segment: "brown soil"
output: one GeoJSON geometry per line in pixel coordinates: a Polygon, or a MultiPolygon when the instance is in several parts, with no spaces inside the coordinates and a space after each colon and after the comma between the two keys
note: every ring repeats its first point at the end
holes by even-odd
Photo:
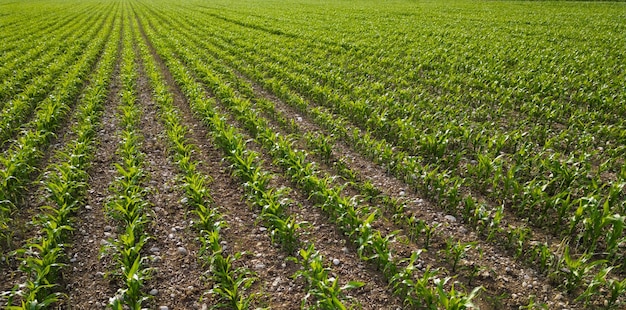
{"type": "Polygon", "coordinates": [[[120,58],[118,53],[117,63],[113,75],[113,79],[109,87],[109,93],[104,105],[101,127],[96,138],[100,143],[96,151],[92,165],[89,170],[90,179],[85,208],[77,211],[74,235],[71,240],[72,248],[67,251],[70,261],[63,274],[68,297],[66,305],[67,309],[101,309],[108,304],[109,298],[114,295],[116,289],[105,275],[110,270],[111,262],[107,259],[99,259],[101,242],[112,235],[114,225],[106,215],[104,209],[108,193],[108,187],[114,179],[115,171],[112,163],[117,162],[118,157],[115,153],[120,140],[117,131],[118,121],[116,115],[120,100],[119,92],[121,87],[120,74],[120,58]]]}
{"type": "Polygon", "coordinates": [[[198,250],[198,245],[195,241],[196,232],[192,230],[185,206],[181,203],[183,196],[176,183],[177,170],[167,156],[167,142],[163,136],[165,132],[163,125],[158,121],[157,108],[151,96],[152,92],[142,64],[138,60],[139,66],[138,97],[142,110],[142,117],[139,127],[144,137],[142,150],[146,156],[144,164],[149,176],[149,185],[151,189],[148,198],[152,206],[151,220],[147,232],[152,238],[144,248],[155,258],[149,266],[154,269],[152,277],[145,286],[145,292],[157,292],[154,297],[151,308],[157,308],[161,306],[167,306],[171,309],[192,309],[199,308],[197,296],[203,286],[201,281],[203,270],[197,258],[198,250]]]}

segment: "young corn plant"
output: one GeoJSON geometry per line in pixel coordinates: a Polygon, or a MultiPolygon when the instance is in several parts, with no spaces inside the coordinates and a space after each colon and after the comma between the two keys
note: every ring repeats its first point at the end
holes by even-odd
{"type": "Polygon", "coordinates": [[[626,296],[626,279],[609,279],[603,284],[609,292],[609,296],[605,305],[606,309],[620,309],[625,303],[626,305],[626,300],[624,300],[624,296],[626,296]]]}
{"type": "Polygon", "coordinates": [[[452,267],[452,273],[456,272],[459,263],[467,254],[471,250],[476,248],[476,242],[462,243],[461,241],[453,242],[451,238],[446,241],[445,249],[440,251],[451,261],[452,267]]]}
{"type": "Polygon", "coordinates": [[[410,257],[399,261],[399,265],[407,265],[403,267],[399,267],[396,274],[389,279],[389,285],[395,295],[400,296],[404,296],[403,304],[410,308],[417,308],[424,305],[433,304],[434,296],[430,299],[427,295],[432,291],[427,290],[430,277],[435,275],[437,272],[431,272],[428,268],[424,274],[426,278],[426,286],[420,287],[420,280],[415,278],[415,273],[417,269],[415,265],[423,250],[419,250],[412,253],[410,257]],[[419,288],[422,291],[418,291],[419,288]]]}
{"type": "Polygon", "coordinates": [[[570,254],[570,250],[569,246],[565,245],[561,255],[555,263],[554,271],[549,276],[558,282],[556,283],[562,283],[561,286],[569,293],[574,293],[583,285],[594,269],[598,266],[606,263],[606,261],[602,260],[591,261],[592,254],[584,253],[577,258],[572,257],[570,254]]]}
{"type": "Polygon", "coordinates": [[[244,267],[234,267],[235,262],[241,258],[244,253],[240,252],[230,255],[224,255],[222,247],[220,243],[220,229],[223,225],[221,223],[207,228],[211,230],[202,230],[201,240],[203,245],[202,252],[206,260],[206,264],[209,268],[209,278],[214,283],[212,288],[209,293],[214,294],[218,297],[219,303],[215,305],[215,308],[225,308],[241,310],[245,309],[249,309],[255,297],[254,295],[247,296],[243,293],[251,287],[256,279],[251,271],[244,267]]]}
{"type": "Polygon", "coordinates": [[[424,244],[424,249],[429,249],[432,238],[437,234],[439,227],[443,224],[439,223],[429,225],[423,220],[417,219],[413,216],[406,219],[407,224],[410,228],[410,236],[413,242],[415,240],[420,236],[423,236],[424,244]]]}
{"type": "Polygon", "coordinates": [[[308,133],[304,136],[308,144],[314,149],[316,154],[326,163],[330,163],[332,159],[332,153],[334,141],[332,136],[328,136],[320,134],[314,134],[308,133]]]}
{"type": "Polygon", "coordinates": [[[289,258],[301,266],[301,269],[294,274],[294,278],[303,278],[307,284],[307,294],[302,302],[301,307],[305,308],[307,304],[312,303],[316,309],[348,309],[344,303],[346,300],[345,291],[348,290],[361,287],[366,284],[362,282],[352,281],[343,286],[339,286],[339,278],[328,278],[329,268],[324,267],[323,258],[321,254],[315,250],[314,245],[310,244],[307,249],[300,249],[299,254],[300,258],[294,257],[289,258]],[[308,300],[313,298],[313,301],[308,300]]]}
{"type": "Polygon", "coordinates": [[[584,301],[585,307],[591,307],[592,298],[600,295],[600,290],[607,282],[607,277],[610,272],[614,267],[607,267],[602,269],[588,282],[586,289],[574,300],[579,301],[584,301]]]}
{"type": "Polygon", "coordinates": [[[455,283],[452,284],[450,289],[448,290],[444,287],[451,278],[447,277],[444,279],[439,279],[435,281],[438,303],[439,307],[443,309],[455,310],[474,309],[478,307],[472,302],[478,295],[483,288],[482,286],[475,288],[468,294],[455,290],[455,283]]]}

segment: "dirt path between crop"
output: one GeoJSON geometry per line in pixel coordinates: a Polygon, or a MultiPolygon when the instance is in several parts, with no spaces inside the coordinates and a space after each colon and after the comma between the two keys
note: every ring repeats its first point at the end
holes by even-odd
{"type": "MultiPolygon", "coordinates": [[[[198,298],[203,286],[202,280],[203,268],[197,258],[199,246],[195,240],[196,232],[192,230],[187,208],[182,204],[183,194],[177,184],[177,169],[168,158],[167,144],[164,125],[158,121],[158,109],[152,97],[152,91],[142,63],[138,58],[138,103],[142,110],[139,128],[145,138],[142,144],[142,150],[146,156],[144,164],[149,176],[149,186],[151,190],[148,195],[152,210],[151,218],[146,231],[153,238],[143,247],[150,255],[154,255],[155,259],[150,263],[150,267],[155,269],[152,276],[146,284],[144,291],[154,296],[151,308],[156,309],[163,306],[173,309],[199,309],[198,298]]],[[[138,52],[136,45],[134,50],[138,52]]]]}
{"type": "Polygon", "coordinates": [[[114,225],[106,215],[104,209],[108,194],[108,188],[115,176],[114,162],[118,162],[119,157],[115,153],[119,143],[117,109],[121,102],[119,93],[121,88],[120,71],[121,53],[121,38],[120,40],[116,63],[107,98],[104,104],[101,126],[95,138],[99,143],[95,153],[92,165],[88,171],[90,177],[85,207],[78,210],[75,217],[74,234],[70,241],[72,246],[68,251],[69,264],[64,270],[63,276],[68,297],[63,309],[102,309],[108,304],[109,298],[113,296],[116,289],[105,276],[112,263],[109,259],[100,259],[100,251],[103,240],[114,236],[114,225]]]}

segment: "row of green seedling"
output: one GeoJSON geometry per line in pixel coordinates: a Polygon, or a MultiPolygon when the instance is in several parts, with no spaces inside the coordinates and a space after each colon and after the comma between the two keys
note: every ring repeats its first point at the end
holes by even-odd
{"type": "MultiPolygon", "coordinates": [[[[457,177],[464,186],[468,186],[478,190],[497,200],[501,197],[512,197],[512,200],[502,201],[525,217],[529,214],[545,215],[538,219],[544,219],[545,223],[555,218],[560,225],[556,225],[555,231],[565,231],[574,236],[580,235],[582,240],[582,247],[596,247],[598,239],[609,232],[611,225],[607,225],[600,233],[583,225],[572,225],[570,219],[571,214],[577,203],[574,199],[563,199],[563,193],[567,194],[573,185],[575,180],[583,180],[591,172],[591,168],[585,159],[571,158],[566,165],[556,155],[546,159],[544,154],[523,157],[515,156],[516,166],[506,168],[504,160],[500,157],[495,158],[488,153],[483,156],[479,151],[476,156],[476,164],[467,165],[467,177],[457,177]],[[522,167],[538,167],[549,172],[553,171],[553,176],[549,181],[533,180],[523,185],[518,180],[522,174],[522,167]],[[477,182],[469,182],[466,180],[485,180],[477,182]],[[569,230],[563,230],[564,226],[569,226],[569,230]],[[561,193],[551,195],[551,191],[561,193]],[[553,202],[557,203],[558,209],[553,202]]],[[[452,130],[438,133],[434,136],[423,136],[419,139],[409,138],[417,134],[410,134],[406,130],[415,130],[415,125],[406,123],[399,128],[388,128],[388,125],[399,126],[397,122],[382,121],[382,117],[376,125],[368,126],[368,130],[383,134],[394,133],[394,139],[405,139],[407,143],[404,148],[408,151],[415,147],[415,142],[425,143],[425,149],[432,149],[436,159],[444,158],[445,144],[453,144],[451,135],[456,134],[452,130]]],[[[585,186],[588,192],[608,192],[602,184],[592,182],[585,186]]],[[[610,197],[620,193],[623,188],[623,181],[607,186],[610,197]]],[[[493,145],[499,149],[505,148],[505,143],[514,138],[502,136],[503,139],[494,140],[493,145]]],[[[611,210],[623,213],[624,204],[620,204],[619,200],[611,199],[611,210]]],[[[453,163],[447,165],[451,175],[455,175],[454,170],[460,159],[457,151],[453,163]]],[[[521,150],[515,154],[535,154],[527,149],[534,147],[532,143],[518,146],[526,151],[521,150]]],[[[608,252],[617,250],[619,242],[611,242],[606,244],[608,252]]],[[[317,93],[311,94],[305,93],[315,98],[321,96],[325,98],[331,97],[330,93],[323,96],[317,93]]],[[[469,136],[472,141],[471,145],[484,144],[469,136]]],[[[269,71],[278,72],[283,68],[270,67],[269,71]]],[[[354,118],[354,111],[352,107],[346,110],[352,111],[348,115],[354,118]]],[[[296,84],[310,83],[306,80],[299,80],[296,84]]],[[[355,120],[365,125],[366,119],[355,120]]],[[[255,58],[254,63],[260,63],[261,59],[255,58]]],[[[579,181],[577,187],[584,186],[579,181]]],[[[608,167],[603,164],[604,170],[608,167]]],[[[372,112],[374,116],[379,114],[372,112]]],[[[396,143],[392,138],[391,142],[396,143]]]]}
{"type": "MultiPolygon", "coordinates": [[[[2,108],[7,104],[5,102],[17,94],[31,85],[31,80],[36,76],[46,76],[42,69],[48,70],[47,65],[53,61],[58,62],[57,58],[72,47],[72,43],[76,41],[75,35],[78,33],[84,34],[84,31],[78,31],[80,24],[88,30],[91,25],[90,20],[95,19],[95,12],[74,21],[55,33],[51,33],[49,40],[37,46],[33,49],[28,49],[23,45],[22,51],[28,50],[28,51],[0,70],[0,79],[4,80],[3,86],[0,90],[0,108],[2,108]],[[22,67],[21,70],[17,70],[13,75],[7,75],[13,73],[14,67],[22,67]]],[[[25,96],[29,97],[27,92],[25,96]]],[[[27,42],[32,44],[34,42],[27,42]]]]}
{"type": "MultiPolygon", "coordinates": [[[[139,129],[139,123],[141,116],[141,110],[137,103],[137,67],[135,63],[136,58],[132,47],[133,43],[130,30],[130,16],[126,16],[123,22],[124,32],[122,49],[121,74],[121,91],[119,95],[121,99],[121,103],[118,109],[119,119],[119,124],[122,129],[119,135],[121,140],[116,153],[120,161],[114,165],[118,175],[111,185],[111,198],[106,205],[106,210],[110,217],[119,222],[120,235],[106,243],[102,253],[112,255],[116,269],[110,273],[120,280],[123,285],[109,301],[109,308],[119,310],[124,309],[139,310],[143,308],[144,303],[148,298],[142,290],[144,283],[150,277],[151,269],[147,267],[147,257],[141,254],[142,249],[149,239],[144,229],[144,225],[149,221],[147,215],[150,205],[147,199],[149,189],[145,185],[148,177],[143,167],[145,154],[140,150],[143,137],[139,129]]],[[[125,8],[125,13],[129,12],[129,8],[125,8]]]]}
{"type": "Polygon", "coordinates": [[[41,52],[35,46],[42,43],[37,39],[42,39],[44,33],[48,33],[54,35],[61,31],[74,21],[78,19],[85,10],[77,11],[74,15],[61,14],[61,12],[56,12],[47,19],[32,19],[28,29],[19,24],[25,20],[23,17],[19,22],[15,22],[14,25],[20,25],[17,29],[10,30],[11,27],[6,27],[6,31],[2,32],[3,37],[2,40],[7,43],[0,48],[0,61],[8,65],[0,70],[0,76],[5,78],[14,64],[33,57],[41,52]],[[29,51],[24,53],[27,49],[29,51]]]}
{"type": "MultiPolygon", "coordinates": [[[[369,180],[361,181],[357,172],[349,168],[343,158],[334,159],[332,152],[334,148],[334,137],[318,132],[314,134],[307,132],[304,136],[300,135],[300,129],[297,124],[288,122],[282,112],[275,110],[273,103],[260,99],[263,104],[260,105],[264,113],[276,121],[286,130],[293,132],[292,136],[305,143],[319,159],[328,164],[332,164],[337,173],[348,182],[356,190],[360,193],[363,201],[385,206],[387,212],[391,213],[393,221],[405,229],[410,242],[415,242],[419,239],[423,239],[423,245],[425,250],[429,249],[433,237],[438,234],[437,228],[441,227],[441,223],[430,225],[424,221],[406,213],[406,205],[399,200],[385,194],[369,180]]],[[[465,257],[469,250],[476,247],[476,243],[468,243],[454,242],[448,238],[445,249],[442,253],[449,258],[452,266],[451,273],[456,273],[460,260],[465,257]]],[[[481,267],[477,266],[470,271],[469,280],[469,286],[481,267]]]]}
{"type": "MultiPolygon", "coordinates": [[[[395,232],[383,237],[380,232],[373,229],[371,225],[379,213],[362,214],[361,207],[357,205],[356,200],[341,196],[343,186],[333,186],[333,181],[331,177],[318,177],[319,173],[315,164],[308,161],[306,151],[293,151],[293,141],[271,131],[254,112],[244,116],[238,116],[245,119],[246,127],[261,131],[256,138],[269,150],[278,165],[282,166],[293,182],[299,185],[329,216],[355,244],[360,258],[374,263],[390,282],[391,286],[396,284],[391,280],[398,270],[398,262],[394,261],[389,245],[393,240],[395,232]]],[[[470,305],[471,295],[467,299],[459,298],[453,288],[451,292],[443,291],[435,293],[431,290],[417,290],[413,291],[416,295],[402,295],[406,302],[414,306],[425,305],[430,308],[456,301],[456,306],[462,308],[470,305]],[[417,302],[408,302],[413,297],[417,302]]],[[[241,111],[245,113],[253,110],[238,108],[232,112],[241,111]]],[[[219,94],[219,89],[214,90],[219,94]]]]}
{"type": "Polygon", "coordinates": [[[45,178],[42,182],[42,187],[46,190],[48,204],[42,207],[42,213],[36,217],[35,222],[40,229],[40,235],[30,240],[20,249],[14,252],[21,261],[20,268],[28,277],[25,283],[17,285],[8,297],[8,309],[45,309],[50,308],[64,297],[59,288],[62,269],[65,265],[68,236],[72,229],[72,217],[76,210],[84,206],[88,177],[87,170],[90,166],[96,147],[95,136],[100,125],[103,103],[106,99],[106,94],[117,54],[120,24],[116,22],[113,29],[113,34],[106,46],[103,56],[77,109],[76,122],[70,130],[76,137],[55,154],[55,159],[58,163],[50,164],[46,169],[45,178]],[[20,302],[20,306],[14,305],[14,299],[20,302]]]}
{"type": "Polygon", "coordinates": [[[31,123],[28,130],[23,133],[0,158],[0,240],[4,243],[8,243],[10,236],[6,223],[12,213],[21,205],[24,194],[33,174],[37,171],[37,164],[44,155],[44,151],[55,136],[56,132],[70,109],[70,105],[78,94],[85,83],[86,77],[91,70],[99,55],[103,54],[104,46],[112,31],[112,16],[108,16],[106,20],[111,24],[105,31],[98,34],[97,39],[92,42],[78,61],[79,66],[72,68],[68,76],[68,80],[64,81],[58,92],[53,97],[49,97],[40,103],[34,119],[31,123]]]}
{"type": "MultiPolygon", "coordinates": [[[[382,194],[382,191],[369,181],[361,182],[358,177],[358,173],[348,167],[343,158],[335,159],[333,165],[339,175],[346,179],[350,185],[360,192],[363,200],[372,203],[376,198],[380,204],[384,204],[393,215],[392,217],[396,223],[405,227],[411,242],[419,238],[423,240],[425,249],[429,248],[431,240],[437,232],[437,228],[442,224],[429,225],[424,221],[406,214],[405,205],[395,198],[382,194]]],[[[306,143],[321,160],[327,164],[331,164],[332,152],[334,148],[334,137],[325,135],[321,133],[300,135],[299,126],[293,122],[289,122],[281,111],[277,111],[273,103],[265,99],[256,98],[250,85],[244,81],[238,80],[234,74],[226,68],[213,66],[212,68],[227,76],[233,84],[238,86],[238,91],[256,102],[254,106],[238,108],[240,110],[249,110],[257,108],[278,123],[284,129],[292,133],[292,137],[306,143]]],[[[447,240],[444,255],[450,258],[452,269],[452,273],[456,273],[459,261],[464,258],[468,250],[476,246],[472,243],[468,244],[447,240]]],[[[470,268],[469,285],[481,267],[470,268]]],[[[496,218],[502,214],[501,208],[495,216],[496,218]]]]}
{"type": "MultiPolygon", "coordinates": [[[[282,47],[274,43],[262,48],[254,55],[265,54],[275,62],[290,63],[289,67],[327,85],[318,86],[323,90],[336,92],[340,89],[347,98],[361,104],[363,96],[369,100],[363,108],[384,107],[379,113],[371,113],[375,118],[384,117],[393,126],[393,122],[401,123],[416,118],[415,105],[419,104],[439,112],[439,117],[425,119],[422,108],[419,114],[420,120],[410,125],[414,127],[433,128],[432,121],[447,123],[445,119],[441,119],[441,111],[445,114],[458,113],[460,108],[473,112],[465,117],[470,121],[484,119],[477,110],[485,111],[491,117],[501,109],[494,110],[488,103],[478,106],[471,104],[477,100],[482,101],[506,102],[508,109],[526,105],[530,100],[526,100],[522,105],[510,104],[511,98],[493,98],[485,92],[459,92],[456,86],[467,79],[456,79],[451,83],[450,78],[442,75],[432,76],[439,79],[434,83],[420,75],[419,84],[414,84],[410,87],[397,88],[398,84],[407,84],[407,80],[398,80],[393,74],[389,74],[389,66],[379,72],[388,72],[380,76],[377,71],[363,71],[364,63],[368,66],[376,66],[380,64],[378,56],[360,55],[358,62],[360,66],[353,67],[354,61],[340,59],[349,54],[340,52],[333,60],[350,66],[350,75],[341,76],[334,70],[330,72],[321,69],[331,68],[326,60],[328,49],[307,48],[304,55],[299,55],[299,46],[315,46],[324,45],[323,40],[309,41],[290,38],[289,40],[282,40],[280,44],[293,44],[294,48],[290,48],[288,53],[275,53],[282,47]],[[436,97],[426,95],[433,89],[443,90],[443,95],[438,92],[436,97]],[[419,94],[420,100],[416,103],[414,99],[415,94],[419,94]],[[371,83],[372,76],[376,76],[376,83],[371,83]],[[395,91],[390,96],[389,88],[395,91]],[[444,85],[452,85],[452,87],[441,87],[444,85]],[[360,71],[364,74],[353,74],[360,71]],[[469,107],[465,107],[466,103],[470,103],[469,107]],[[368,79],[361,78],[368,75],[368,79]]],[[[532,131],[536,129],[545,131],[545,126],[528,126],[523,123],[534,125],[538,122],[521,119],[518,126],[518,117],[505,119],[507,128],[524,128],[532,131]]],[[[249,49],[248,43],[238,35],[234,35],[232,28],[225,31],[218,31],[223,38],[230,42],[239,44],[240,48],[249,49]]],[[[576,150],[581,149],[581,144],[594,141],[587,139],[592,135],[571,134],[570,137],[578,141],[576,150]]],[[[551,114],[558,114],[571,106],[557,104],[558,110],[540,111],[551,114]]],[[[490,133],[496,126],[487,126],[477,132],[489,131],[483,138],[502,135],[490,133]]],[[[538,105],[533,98],[531,106],[536,105],[542,109],[551,103],[543,101],[538,105]]],[[[406,66],[403,62],[394,62],[387,65],[395,65],[406,66]]],[[[530,133],[527,137],[540,137],[543,135],[530,133]]],[[[580,113],[579,117],[587,117],[590,113],[580,113]]],[[[482,143],[474,146],[483,146],[488,144],[482,143]]],[[[337,52],[334,48],[330,47],[330,51],[337,52]]],[[[530,111],[522,114],[533,115],[530,111]]],[[[410,70],[406,72],[410,75],[414,72],[410,70]]],[[[556,140],[563,135],[555,135],[556,140]]],[[[554,146],[557,150],[560,143],[554,146]]]]}
{"type": "MultiPolygon", "coordinates": [[[[319,135],[315,137],[309,135],[307,138],[310,144],[314,144],[314,147],[318,149],[317,153],[320,154],[323,160],[328,161],[332,152],[332,143],[329,136],[325,136],[319,135]]],[[[276,119],[282,126],[289,126],[291,130],[297,130],[297,124],[291,124],[285,119],[280,117],[280,113],[273,108],[273,103],[263,99],[258,99],[254,98],[257,106],[276,119]]],[[[339,169],[341,175],[352,181],[355,181],[355,172],[349,169],[339,160],[336,165],[341,166],[339,169]]],[[[230,81],[241,87],[237,90],[249,96],[254,97],[251,89],[247,83],[238,80],[230,81]]],[[[380,191],[377,191],[370,182],[369,184],[364,184],[361,190],[365,193],[375,191],[378,195],[380,191]]],[[[215,67],[212,68],[217,68],[216,70],[225,74],[229,75],[230,78],[234,78],[232,72],[229,72],[223,68],[215,67]]],[[[395,206],[393,208],[401,208],[396,201],[395,203],[389,203],[395,206]]],[[[247,110],[249,107],[244,106],[238,109],[241,110],[247,110]]],[[[248,127],[252,128],[255,126],[250,126],[248,127]]],[[[391,198],[385,197],[389,200],[391,198]]]]}
{"type": "MultiPolygon", "coordinates": [[[[5,28],[6,32],[1,32],[3,42],[7,42],[0,49],[1,56],[0,61],[4,62],[8,59],[19,59],[19,54],[23,53],[24,49],[22,47],[29,49],[34,49],[33,46],[42,42],[36,39],[42,39],[45,34],[53,34],[62,29],[82,15],[86,11],[92,10],[98,6],[88,5],[79,8],[71,14],[67,14],[63,10],[52,11],[37,6],[31,7],[31,12],[36,14],[45,11],[48,18],[29,19],[25,15],[13,16],[15,19],[11,25],[5,24],[5,28]],[[22,27],[24,21],[28,21],[29,28],[22,27]]],[[[109,9],[115,5],[109,4],[109,9]]]]}
{"type": "MultiPolygon", "coordinates": [[[[34,112],[35,108],[43,104],[41,101],[47,97],[52,98],[63,96],[71,96],[81,89],[78,87],[70,87],[77,74],[80,74],[79,68],[83,67],[87,63],[80,61],[89,43],[99,36],[98,30],[107,21],[107,17],[100,20],[93,19],[87,25],[88,31],[83,32],[76,29],[72,29],[73,37],[67,39],[69,43],[69,50],[63,53],[49,66],[44,66],[45,71],[37,75],[21,94],[11,101],[6,104],[0,113],[0,146],[6,143],[17,134],[22,126],[34,112]],[[58,84],[54,82],[59,80],[58,84]]],[[[76,28],[83,25],[78,24],[76,28]]]]}
{"type": "MultiPolygon", "coordinates": [[[[366,138],[361,138],[361,132],[357,130],[349,131],[350,126],[345,123],[341,123],[338,117],[325,114],[322,109],[311,109],[301,101],[299,105],[295,105],[302,112],[311,116],[321,125],[340,137],[350,142],[361,152],[378,162],[387,165],[389,171],[440,204],[454,206],[461,204],[461,210],[449,208],[449,210],[460,213],[465,220],[472,225],[489,240],[494,241],[503,240],[506,246],[515,250],[517,256],[524,254],[530,259],[540,263],[541,269],[552,274],[556,283],[563,283],[563,288],[568,291],[573,292],[585,287],[582,279],[590,281],[598,274],[604,274],[602,269],[596,273],[595,269],[590,267],[597,266],[585,259],[586,264],[580,264],[575,268],[573,261],[561,259],[543,243],[535,244],[530,242],[531,233],[529,229],[519,228],[505,228],[500,225],[503,214],[503,206],[491,210],[486,204],[477,201],[470,196],[460,197],[459,182],[449,178],[446,172],[441,173],[434,169],[430,171],[420,171],[414,159],[409,157],[402,153],[394,154],[393,147],[369,137],[366,133],[362,135],[366,138]],[[572,269],[558,268],[567,262],[571,263],[572,269]],[[558,261],[562,264],[550,264],[558,261]]],[[[430,240],[431,228],[422,225],[420,221],[407,218],[407,224],[414,225],[408,222],[415,222],[416,231],[424,231],[426,240],[430,240]]],[[[618,293],[623,291],[614,279],[609,279],[605,284],[616,288],[609,291],[618,293]]],[[[610,230],[610,240],[619,240],[621,230],[610,230]]],[[[283,88],[275,87],[275,91],[284,91],[288,100],[298,98],[292,96],[283,88]]],[[[597,284],[591,287],[598,289],[597,284]]],[[[590,226],[592,222],[584,222],[590,226]]],[[[607,213],[608,216],[617,216],[607,213]]],[[[582,256],[591,256],[590,253],[582,256]]],[[[605,209],[599,208],[599,212],[605,209]]]]}

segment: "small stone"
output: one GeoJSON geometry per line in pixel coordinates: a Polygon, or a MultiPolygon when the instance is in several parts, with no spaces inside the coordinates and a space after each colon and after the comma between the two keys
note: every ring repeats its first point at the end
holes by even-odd
{"type": "Polygon", "coordinates": [[[183,247],[178,247],[177,249],[178,253],[182,255],[185,255],[189,252],[183,247]]]}
{"type": "Polygon", "coordinates": [[[171,233],[167,236],[169,237],[167,238],[174,239],[175,235],[171,233]]]}
{"type": "Polygon", "coordinates": [[[89,205],[85,205],[84,209],[85,208],[87,210],[92,210],[92,207],[89,205]]]}
{"type": "Polygon", "coordinates": [[[349,253],[349,249],[347,247],[343,247],[341,250],[343,251],[341,252],[348,253],[349,253]]]}
{"type": "Polygon", "coordinates": [[[454,216],[450,215],[446,215],[444,218],[450,222],[456,222],[457,220],[454,216]]]}
{"type": "Polygon", "coordinates": [[[148,250],[152,253],[157,253],[161,250],[157,247],[152,247],[148,250]]]}
{"type": "Polygon", "coordinates": [[[108,225],[107,224],[104,228],[104,229],[105,232],[109,232],[113,230],[112,226],[108,225]]]}
{"type": "Polygon", "coordinates": [[[177,230],[177,228],[176,227],[172,227],[170,230],[172,231],[170,232],[176,232],[177,230]]]}
{"type": "Polygon", "coordinates": [[[103,238],[100,242],[101,245],[107,245],[108,243],[108,241],[104,239],[103,238]]]}
{"type": "Polygon", "coordinates": [[[264,269],[266,266],[264,264],[260,263],[259,264],[255,264],[254,267],[254,269],[264,269]]]}
{"type": "Polygon", "coordinates": [[[159,306],[159,310],[168,310],[170,309],[166,306],[159,306]]]}
{"type": "Polygon", "coordinates": [[[406,192],[405,194],[405,191],[400,191],[399,194],[401,196],[405,196],[406,192]]]}
{"type": "Polygon", "coordinates": [[[157,294],[159,293],[158,289],[153,289],[149,291],[149,294],[153,296],[159,295],[157,294]]]}
{"type": "Polygon", "coordinates": [[[266,227],[265,227],[259,227],[259,231],[263,232],[268,230],[267,229],[266,227]]]}
{"type": "Polygon", "coordinates": [[[78,260],[75,258],[71,258],[69,261],[72,263],[76,262],[78,260]]]}
{"type": "Polygon", "coordinates": [[[340,264],[340,260],[336,258],[332,260],[333,265],[338,266],[340,264]]]}

